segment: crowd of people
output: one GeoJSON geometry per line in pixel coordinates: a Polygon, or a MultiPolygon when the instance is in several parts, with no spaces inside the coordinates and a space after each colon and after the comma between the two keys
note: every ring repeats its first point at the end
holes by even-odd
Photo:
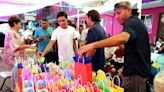
{"type": "MultiPolygon", "coordinates": [[[[58,65],[62,62],[69,58],[73,62],[73,55],[78,54],[81,58],[85,54],[92,57],[91,64],[92,62],[92,70],[96,72],[100,69],[106,72],[111,72],[112,75],[119,74],[122,80],[122,86],[125,90],[125,92],[147,92],[146,83],[149,77],[150,69],[151,65],[150,54],[150,47],[148,33],[145,25],[137,16],[132,14],[132,9],[130,3],[126,1],[118,3],[114,5],[114,13],[115,17],[122,26],[123,24],[123,29],[121,33],[117,35],[111,36],[107,35],[104,29],[100,24],[100,15],[98,11],[94,10],[90,10],[86,15],[86,20],[85,25],[79,25],[79,30],[76,30],[76,25],[69,22],[67,14],[64,12],[59,12],[56,18],[57,22],[52,25],[52,28],[49,24],[49,21],[45,18],[41,18],[41,26],[38,25],[36,30],[33,33],[33,42],[35,42],[36,46],[26,45],[21,37],[18,32],[21,27],[21,21],[18,17],[14,16],[9,18],[8,22],[10,27],[10,29],[5,37],[4,45],[3,58],[3,62],[7,69],[12,71],[15,63],[15,58],[23,56],[24,49],[29,48],[37,50],[37,55],[40,57],[45,57],[45,63],[53,62],[58,65]],[[110,66],[106,65],[106,61],[110,62],[110,66]],[[123,69],[121,73],[117,71],[121,69],[123,69]]],[[[154,48],[160,52],[158,53],[163,53],[164,49],[163,42],[163,38],[162,40],[161,36],[155,44],[154,48]]],[[[11,81],[11,91],[14,91],[14,79],[12,74],[11,81]]]]}

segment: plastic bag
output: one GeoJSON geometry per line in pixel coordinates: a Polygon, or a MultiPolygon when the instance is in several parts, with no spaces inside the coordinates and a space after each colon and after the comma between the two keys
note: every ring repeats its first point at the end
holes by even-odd
{"type": "Polygon", "coordinates": [[[164,70],[161,71],[155,76],[154,81],[154,88],[155,92],[164,92],[164,70]]]}
{"type": "Polygon", "coordinates": [[[75,67],[74,66],[75,74],[75,79],[78,79],[79,77],[80,76],[82,80],[81,79],[82,84],[81,82],[82,85],[89,83],[88,82],[92,83],[92,69],[91,58],[89,57],[85,57],[81,59],[80,60],[78,56],[76,56],[74,57],[75,63],[74,61],[75,67]]]}

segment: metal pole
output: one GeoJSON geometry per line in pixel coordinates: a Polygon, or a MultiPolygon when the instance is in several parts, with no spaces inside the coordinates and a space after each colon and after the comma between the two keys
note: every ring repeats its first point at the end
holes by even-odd
{"type": "Polygon", "coordinates": [[[139,14],[138,18],[142,19],[141,18],[142,6],[142,0],[137,0],[137,6],[139,14]]]}
{"type": "Polygon", "coordinates": [[[80,19],[79,21],[79,15],[80,9],[77,9],[77,26],[76,24],[77,28],[78,32],[79,30],[79,23],[80,19]]]}

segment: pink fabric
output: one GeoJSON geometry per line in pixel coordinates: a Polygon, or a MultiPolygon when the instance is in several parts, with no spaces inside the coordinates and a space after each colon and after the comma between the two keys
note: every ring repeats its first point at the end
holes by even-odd
{"type": "Polygon", "coordinates": [[[23,51],[16,51],[18,52],[14,51],[21,45],[23,41],[18,33],[12,30],[9,30],[6,36],[5,35],[5,40],[3,54],[2,56],[3,64],[7,70],[11,70],[14,66],[15,62],[15,58],[19,56],[23,55],[23,51]]]}

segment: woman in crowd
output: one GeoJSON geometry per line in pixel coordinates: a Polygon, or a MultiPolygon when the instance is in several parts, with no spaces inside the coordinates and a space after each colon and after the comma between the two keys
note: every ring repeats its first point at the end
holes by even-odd
{"type": "Polygon", "coordinates": [[[157,50],[161,48],[164,42],[163,43],[163,38],[161,37],[159,37],[156,43],[156,48],[157,50]]]}
{"type": "Polygon", "coordinates": [[[3,54],[2,58],[3,62],[3,66],[5,66],[5,70],[12,71],[11,82],[11,91],[14,91],[14,83],[13,68],[15,63],[15,59],[18,57],[22,56],[24,51],[24,49],[29,48],[35,49],[36,47],[31,46],[29,45],[25,45],[23,41],[18,33],[18,32],[21,27],[21,21],[18,17],[14,16],[10,17],[8,21],[10,28],[10,29],[5,37],[5,40],[3,54]]]}

